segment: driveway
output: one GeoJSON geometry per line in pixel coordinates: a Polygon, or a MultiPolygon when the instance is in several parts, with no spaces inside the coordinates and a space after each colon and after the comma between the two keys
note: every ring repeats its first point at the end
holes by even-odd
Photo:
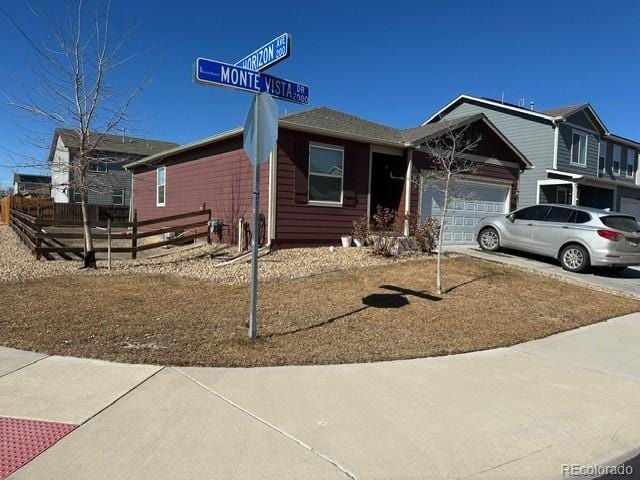
{"type": "Polygon", "coordinates": [[[481,250],[478,246],[451,246],[446,250],[477,258],[519,267],[543,273],[565,278],[599,287],[614,290],[635,297],[640,297],[640,268],[636,267],[628,268],[624,271],[619,273],[610,272],[603,268],[595,269],[588,273],[580,274],[565,271],[560,267],[559,263],[550,258],[537,256],[522,252],[509,251],[489,252],[481,250]]]}
{"type": "Polygon", "coordinates": [[[507,478],[562,478],[563,465],[618,464],[638,455],[640,444],[640,314],[633,314],[513,347],[453,356],[367,364],[254,368],[208,368],[129,365],[82,359],[41,355],[0,347],[0,435],[13,435],[14,444],[0,438],[0,464],[7,471],[44,451],[9,476],[13,479],[274,478],[344,479],[507,478]],[[36,443],[30,436],[44,432],[36,443]]]}

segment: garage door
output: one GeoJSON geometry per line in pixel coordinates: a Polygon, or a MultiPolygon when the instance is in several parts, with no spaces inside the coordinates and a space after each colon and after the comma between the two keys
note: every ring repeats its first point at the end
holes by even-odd
{"type": "Polygon", "coordinates": [[[630,215],[633,215],[636,219],[636,220],[640,219],[640,200],[634,198],[626,197],[620,197],[620,212],[630,215]]]}
{"type": "MultiPolygon", "coordinates": [[[[492,184],[471,182],[459,182],[454,186],[445,218],[446,225],[444,239],[445,244],[475,244],[474,228],[479,219],[487,216],[504,214],[509,190],[508,186],[492,184]]],[[[430,186],[425,182],[421,203],[421,217],[425,218],[431,216],[439,218],[442,211],[444,196],[442,189],[437,186],[430,186]]]]}

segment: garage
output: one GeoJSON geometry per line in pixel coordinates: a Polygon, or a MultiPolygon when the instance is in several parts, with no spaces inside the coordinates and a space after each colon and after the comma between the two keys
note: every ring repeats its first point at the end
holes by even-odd
{"type": "Polygon", "coordinates": [[[634,216],[637,220],[640,219],[640,200],[635,198],[627,197],[622,196],[624,197],[620,197],[619,210],[623,213],[634,216]]]}
{"type": "MultiPolygon", "coordinates": [[[[475,244],[474,227],[481,218],[493,215],[505,214],[509,199],[510,185],[490,183],[478,181],[457,181],[450,190],[451,197],[445,218],[446,227],[444,237],[445,244],[454,245],[475,244]]],[[[426,179],[423,184],[420,206],[421,208],[420,214],[422,218],[433,217],[440,218],[444,201],[444,192],[441,184],[429,183],[426,179]]]]}

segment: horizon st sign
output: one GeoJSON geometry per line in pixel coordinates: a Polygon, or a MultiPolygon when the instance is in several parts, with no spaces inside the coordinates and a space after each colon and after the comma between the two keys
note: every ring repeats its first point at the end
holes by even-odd
{"type": "Polygon", "coordinates": [[[240,60],[234,64],[247,70],[260,71],[264,70],[289,57],[290,53],[290,46],[291,38],[288,33],[284,33],[240,60]]]}
{"type": "Polygon", "coordinates": [[[201,84],[220,86],[255,93],[267,93],[278,99],[305,105],[309,103],[309,86],[276,77],[264,73],[217,61],[200,57],[196,59],[195,72],[195,80],[201,84]]]}

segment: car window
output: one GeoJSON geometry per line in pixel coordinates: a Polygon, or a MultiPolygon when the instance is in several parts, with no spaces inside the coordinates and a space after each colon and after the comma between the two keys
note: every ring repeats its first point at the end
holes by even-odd
{"type": "Polygon", "coordinates": [[[572,221],[574,214],[575,210],[567,208],[559,207],[552,207],[545,220],[549,222],[560,222],[567,223],[572,221]]]}
{"type": "Polygon", "coordinates": [[[544,220],[550,208],[550,207],[542,205],[536,205],[521,210],[514,213],[514,218],[517,220],[544,220]]]}
{"type": "Polygon", "coordinates": [[[600,217],[601,222],[605,225],[611,228],[618,230],[631,232],[635,232],[640,230],[640,226],[637,222],[634,217],[629,216],[617,215],[612,215],[610,216],[606,216],[600,217]]]}
{"type": "Polygon", "coordinates": [[[576,215],[573,219],[574,222],[579,224],[581,223],[585,223],[591,220],[591,218],[589,214],[585,212],[581,211],[576,211],[576,215]]]}

